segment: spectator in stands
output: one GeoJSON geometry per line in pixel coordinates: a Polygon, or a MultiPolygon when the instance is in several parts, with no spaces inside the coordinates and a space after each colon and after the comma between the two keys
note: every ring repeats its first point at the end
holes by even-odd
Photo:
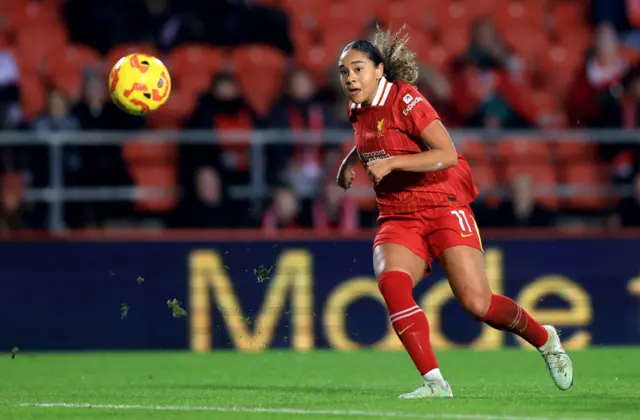
{"type": "Polygon", "coordinates": [[[287,55],[293,54],[293,45],[289,36],[287,15],[279,10],[261,5],[255,0],[219,0],[207,2],[199,0],[190,0],[191,9],[206,23],[206,40],[216,45],[225,46],[235,46],[245,44],[268,44],[280,49],[287,55]]]}
{"type": "Polygon", "coordinates": [[[633,189],[632,196],[623,199],[619,202],[616,215],[614,215],[612,222],[614,226],[623,227],[640,227],[640,172],[634,177],[633,184],[633,189]]]}
{"type": "Polygon", "coordinates": [[[7,174],[0,174],[0,233],[12,230],[24,230],[31,227],[25,219],[23,198],[24,186],[19,174],[7,174]]]}
{"type": "Polygon", "coordinates": [[[44,114],[35,120],[32,127],[37,131],[70,131],[77,130],[81,128],[80,124],[77,118],[70,113],[70,105],[69,100],[65,94],[59,90],[51,90],[48,95],[46,110],[44,114]]]}
{"type": "Polygon", "coordinates": [[[354,233],[360,226],[358,205],[354,198],[348,195],[337,185],[333,179],[327,179],[321,192],[313,202],[312,209],[312,222],[315,229],[323,230],[334,229],[342,233],[354,233]]]}
{"type": "Polygon", "coordinates": [[[502,201],[496,209],[492,209],[487,207],[481,203],[476,204],[474,207],[478,223],[482,226],[493,227],[548,227],[554,225],[556,216],[553,211],[537,203],[534,196],[534,184],[532,175],[524,173],[516,176],[511,180],[509,187],[509,193],[506,199],[502,201]]]}
{"type": "Polygon", "coordinates": [[[287,129],[294,131],[293,145],[276,145],[267,147],[268,180],[272,183],[286,182],[293,186],[297,194],[306,196],[316,191],[322,171],[323,139],[320,134],[311,139],[312,143],[305,142],[302,138],[296,142],[295,132],[302,130],[309,130],[321,133],[322,129],[334,127],[331,110],[319,91],[318,87],[310,73],[302,69],[296,69],[287,77],[288,85],[280,101],[275,105],[267,118],[269,127],[287,129]]]}
{"type": "Polygon", "coordinates": [[[597,30],[593,51],[588,55],[583,68],[577,75],[568,93],[567,111],[571,125],[585,126],[593,128],[616,127],[621,126],[621,111],[619,102],[623,92],[622,82],[637,62],[636,55],[628,49],[621,48],[614,26],[608,23],[602,23],[597,30]]]}
{"type": "Polygon", "coordinates": [[[178,204],[176,211],[170,218],[170,228],[232,228],[239,227],[247,218],[246,209],[229,200],[228,194],[222,183],[219,173],[212,166],[204,166],[197,169],[193,181],[184,188],[182,200],[178,204]]]}
{"type": "MultiPolygon", "coordinates": [[[[91,69],[84,70],[83,90],[80,100],[73,109],[73,114],[78,119],[83,130],[125,130],[134,131],[144,128],[145,119],[140,117],[127,114],[123,112],[113,104],[108,95],[106,86],[100,74],[91,69]]],[[[121,146],[117,144],[103,144],[99,145],[80,146],[79,150],[87,168],[79,181],[83,186],[132,186],[132,181],[124,160],[121,146]]],[[[92,217],[102,221],[125,214],[131,209],[128,203],[106,202],[90,204],[92,217]]]]}
{"type": "Polygon", "coordinates": [[[143,129],[145,125],[145,118],[137,116],[133,116],[123,112],[110,100],[103,77],[93,69],[86,69],[83,73],[83,88],[80,101],[75,106],[71,113],[78,119],[83,130],[126,130],[130,131],[143,129]]]}
{"type": "Polygon", "coordinates": [[[479,18],[472,23],[469,47],[466,54],[467,60],[477,66],[480,70],[499,69],[506,69],[513,74],[517,74],[521,72],[522,68],[522,64],[500,35],[496,26],[492,20],[488,18],[479,18]]]}
{"type": "Polygon", "coordinates": [[[262,229],[267,233],[273,234],[282,231],[288,231],[311,227],[310,218],[307,209],[303,207],[297,198],[293,189],[285,186],[281,186],[276,189],[272,195],[272,200],[270,205],[264,213],[262,221],[262,229]]]}
{"type": "Polygon", "coordinates": [[[8,50],[4,50],[0,49],[0,129],[8,129],[15,128],[19,123],[21,116],[20,104],[19,69],[13,54],[8,50]]]}
{"type": "Polygon", "coordinates": [[[452,100],[456,108],[457,118],[461,125],[482,128],[524,128],[530,126],[531,122],[527,117],[526,110],[523,106],[522,99],[518,91],[514,89],[504,72],[492,70],[483,70],[475,64],[468,62],[460,62],[454,74],[452,100]]]}
{"type": "MultiPolygon", "coordinates": [[[[234,130],[251,130],[257,123],[256,114],[243,97],[237,79],[230,73],[220,73],[213,77],[210,91],[200,96],[193,114],[187,123],[187,128],[193,129],[234,130]]],[[[213,166],[221,169],[224,184],[235,183],[245,183],[249,181],[248,174],[250,162],[250,152],[249,137],[245,143],[238,141],[237,137],[227,139],[223,135],[210,145],[181,145],[181,160],[183,169],[187,171],[183,179],[191,179],[193,171],[202,166],[213,166]]]]}

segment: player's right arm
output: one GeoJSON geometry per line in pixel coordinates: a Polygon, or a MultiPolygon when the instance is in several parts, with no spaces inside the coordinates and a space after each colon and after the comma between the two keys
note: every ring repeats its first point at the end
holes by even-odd
{"type": "Polygon", "coordinates": [[[359,157],[357,152],[357,148],[354,146],[347,156],[346,156],[341,165],[339,169],[336,181],[339,186],[345,190],[351,187],[352,184],[355,177],[355,173],[354,168],[358,161],[359,161],[359,157]]]}

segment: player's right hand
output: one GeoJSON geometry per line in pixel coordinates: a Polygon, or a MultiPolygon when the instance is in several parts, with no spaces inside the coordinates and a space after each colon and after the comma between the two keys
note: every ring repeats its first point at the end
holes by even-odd
{"type": "Polygon", "coordinates": [[[345,165],[340,168],[336,181],[337,185],[345,190],[349,189],[352,185],[355,178],[355,170],[349,166],[345,165]]]}

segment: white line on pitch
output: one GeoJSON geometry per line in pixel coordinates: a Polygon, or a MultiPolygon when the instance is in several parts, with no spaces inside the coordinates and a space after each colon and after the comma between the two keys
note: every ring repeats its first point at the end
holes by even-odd
{"type": "Polygon", "coordinates": [[[355,417],[394,418],[421,419],[447,419],[470,420],[608,420],[602,419],[543,417],[536,417],[505,415],[465,414],[451,414],[392,412],[383,412],[352,410],[319,410],[288,408],[265,408],[261,407],[221,406],[158,406],[115,404],[64,403],[23,403],[18,406],[25,407],[58,408],[71,408],[80,409],[84,408],[101,409],[126,410],[173,411],[195,412],[193,411],[256,413],[288,414],[297,415],[314,415],[355,417]]]}

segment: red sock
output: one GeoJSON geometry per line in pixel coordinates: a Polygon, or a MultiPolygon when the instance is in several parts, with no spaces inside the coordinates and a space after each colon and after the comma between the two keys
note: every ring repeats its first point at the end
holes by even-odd
{"type": "Polygon", "coordinates": [[[511,299],[505,296],[493,294],[489,309],[486,314],[482,319],[485,323],[496,329],[507,331],[514,333],[521,337],[534,346],[539,347],[545,344],[548,338],[548,334],[544,327],[534,319],[519,305],[511,299]]]}
{"type": "Polygon", "coordinates": [[[402,272],[393,271],[383,273],[379,279],[379,287],[386,304],[392,325],[397,334],[418,370],[423,375],[434,369],[438,368],[438,364],[430,342],[428,321],[423,311],[416,303],[413,297],[413,284],[409,275],[402,272]]]}

